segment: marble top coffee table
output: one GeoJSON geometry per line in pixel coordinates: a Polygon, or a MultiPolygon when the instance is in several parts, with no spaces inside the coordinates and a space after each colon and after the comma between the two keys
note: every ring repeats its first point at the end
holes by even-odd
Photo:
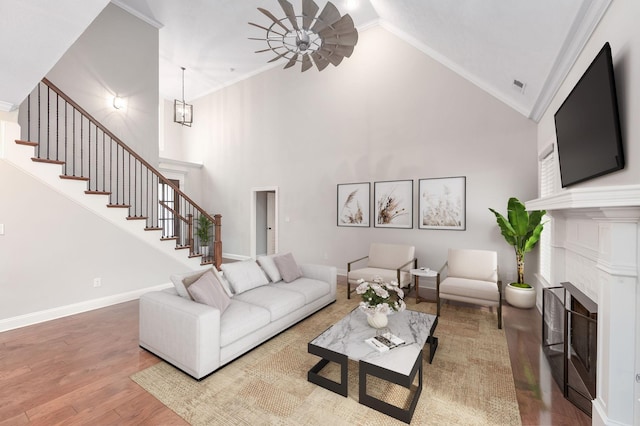
{"type": "Polygon", "coordinates": [[[368,325],[365,313],[356,308],[340,321],[326,330],[308,344],[308,352],[322,358],[308,373],[308,381],[346,397],[348,393],[348,359],[359,361],[359,402],[363,404],[407,423],[411,421],[422,387],[422,355],[425,344],[429,344],[429,362],[432,362],[439,341],[433,334],[436,328],[438,320],[437,316],[408,310],[390,315],[388,326],[390,332],[404,340],[405,344],[385,352],[380,352],[366,343],[365,339],[372,337],[377,331],[368,325]],[[367,375],[373,376],[410,388],[418,373],[418,386],[407,410],[396,406],[367,394],[367,375]],[[341,366],[340,382],[333,381],[318,374],[330,362],[335,362],[341,366]]]}

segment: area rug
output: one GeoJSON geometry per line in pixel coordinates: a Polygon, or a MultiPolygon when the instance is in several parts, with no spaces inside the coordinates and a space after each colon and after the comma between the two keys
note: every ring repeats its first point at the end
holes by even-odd
{"type": "MultiPolygon", "coordinates": [[[[164,362],[159,363],[135,374],[130,378],[192,425],[386,425],[403,423],[358,403],[358,366],[354,361],[349,364],[349,392],[346,398],[307,381],[307,371],[319,361],[318,357],[307,353],[307,343],[345,315],[358,304],[357,298],[346,299],[346,290],[338,286],[338,301],[236,360],[199,382],[164,362]]],[[[435,334],[440,340],[432,365],[424,358],[423,389],[411,423],[422,425],[517,425],[521,423],[504,329],[498,331],[495,313],[483,309],[444,304],[435,334]]],[[[409,391],[402,387],[372,380],[370,393],[378,394],[388,401],[400,404],[409,399],[409,391]]],[[[407,308],[435,314],[435,303],[417,303],[410,297],[407,308]]],[[[335,375],[338,370],[329,368],[326,374],[335,375]]]]}

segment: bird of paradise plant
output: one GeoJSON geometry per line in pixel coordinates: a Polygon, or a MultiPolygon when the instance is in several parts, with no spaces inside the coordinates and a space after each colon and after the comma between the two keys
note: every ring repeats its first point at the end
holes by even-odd
{"type": "Polygon", "coordinates": [[[512,245],[515,251],[517,264],[518,281],[516,286],[526,288],[532,287],[524,281],[525,254],[533,249],[539,240],[544,226],[542,219],[546,212],[545,210],[535,210],[527,213],[525,206],[516,197],[511,197],[508,202],[507,219],[494,209],[488,208],[495,215],[502,234],[508,244],[512,245]]]}

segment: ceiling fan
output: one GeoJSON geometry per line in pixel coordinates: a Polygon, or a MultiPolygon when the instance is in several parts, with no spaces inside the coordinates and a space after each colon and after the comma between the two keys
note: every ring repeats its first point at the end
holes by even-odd
{"type": "Polygon", "coordinates": [[[266,31],[266,38],[249,38],[253,40],[266,41],[269,47],[254,53],[259,53],[273,51],[277,56],[267,62],[273,62],[283,58],[287,59],[284,69],[290,68],[298,62],[302,62],[301,71],[307,71],[315,64],[320,72],[330,64],[338,66],[345,57],[350,57],[358,40],[358,33],[349,14],[342,16],[336,7],[329,1],[316,17],[319,7],[313,0],[302,0],[302,11],[301,15],[296,15],[292,4],[287,0],[277,0],[284,12],[285,17],[279,19],[266,9],[258,8],[259,11],[269,18],[272,22],[268,27],[249,22],[249,24],[266,31]]]}

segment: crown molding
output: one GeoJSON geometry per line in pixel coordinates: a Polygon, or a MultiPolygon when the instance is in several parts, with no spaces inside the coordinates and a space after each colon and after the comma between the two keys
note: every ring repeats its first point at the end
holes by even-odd
{"type": "Polygon", "coordinates": [[[612,0],[593,0],[583,4],[559,52],[540,93],[530,113],[529,118],[538,123],[551,103],[588,41],[596,27],[604,15],[612,0]]]}

